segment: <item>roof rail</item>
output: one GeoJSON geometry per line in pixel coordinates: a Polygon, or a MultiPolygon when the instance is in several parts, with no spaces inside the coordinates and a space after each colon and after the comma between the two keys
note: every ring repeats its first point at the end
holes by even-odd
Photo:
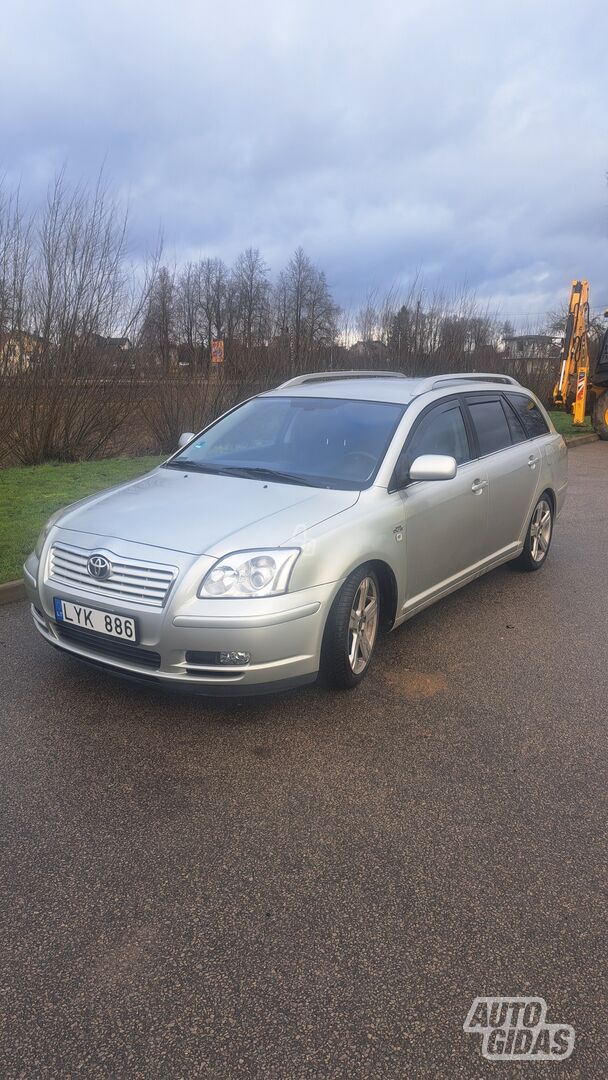
{"type": "Polygon", "coordinates": [[[513,376],[489,373],[478,373],[457,373],[438,375],[426,378],[422,382],[419,387],[419,393],[421,393],[448,386],[479,382],[490,382],[502,384],[517,385],[521,385],[513,376]]]}
{"type": "Polygon", "coordinates": [[[279,385],[278,389],[299,385],[311,382],[348,378],[376,378],[380,377],[384,378],[388,377],[395,378],[407,378],[402,372],[392,370],[339,370],[337,371],[327,371],[307,373],[293,378],[279,385]]]}

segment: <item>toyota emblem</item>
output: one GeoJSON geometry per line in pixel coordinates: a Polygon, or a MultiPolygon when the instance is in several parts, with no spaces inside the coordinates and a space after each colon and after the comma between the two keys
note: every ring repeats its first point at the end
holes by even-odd
{"type": "Polygon", "coordinates": [[[102,555],[98,554],[94,554],[88,559],[87,568],[89,575],[98,580],[105,580],[109,578],[112,571],[112,567],[110,561],[102,555]]]}

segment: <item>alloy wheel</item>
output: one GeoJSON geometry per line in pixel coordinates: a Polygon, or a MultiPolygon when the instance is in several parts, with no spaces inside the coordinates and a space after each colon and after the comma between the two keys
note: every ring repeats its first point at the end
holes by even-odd
{"type": "Polygon", "coordinates": [[[551,536],[552,524],[552,513],[551,508],[547,500],[541,499],[536,507],[530,527],[530,536],[531,540],[530,547],[531,555],[533,560],[538,563],[543,560],[547,552],[551,536]]]}
{"type": "Polygon", "coordinates": [[[373,578],[367,576],[361,580],[354,597],[349,620],[348,639],[348,652],[350,666],[354,674],[359,675],[366,669],[371,656],[377,635],[379,610],[377,585],[373,578]]]}

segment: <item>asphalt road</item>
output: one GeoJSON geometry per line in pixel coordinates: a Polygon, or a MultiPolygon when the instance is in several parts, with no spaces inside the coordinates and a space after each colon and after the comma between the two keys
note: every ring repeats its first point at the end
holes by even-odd
{"type": "Polygon", "coordinates": [[[4,1077],[168,1077],[345,1078],[604,1077],[608,1074],[606,881],[608,445],[596,444],[570,452],[571,491],[545,569],[529,576],[504,567],[429,610],[384,640],[370,677],[357,691],[341,697],[315,688],[254,703],[211,703],[134,688],[61,657],[36,636],[24,603],[0,609],[2,924],[0,1074],[4,1077]],[[575,1025],[575,1054],[563,1064],[491,1064],[480,1058],[480,1039],[461,1030],[472,999],[484,995],[542,995],[551,1020],[575,1025]]]}

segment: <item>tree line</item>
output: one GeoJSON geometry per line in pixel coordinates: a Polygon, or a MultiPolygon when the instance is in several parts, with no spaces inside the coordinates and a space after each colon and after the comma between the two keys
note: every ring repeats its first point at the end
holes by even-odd
{"type": "Polygon", "coordinates": [[[36,463],[46,460],[76,460],[117,451],[172,450],[181,431],[199,429],[209,419],[243,397],[311,369],[390,368],[414,375],[454,370],[498,370],[505,364],[501,344],[508,329],[466,289],[455,295],[429,294],[418,279],[405,291],[370,292],[357,311],[339,309],[323,270],[299,247],[274,277],[261,252],[249,246],[229,265],[219,257],[204,257],[177,268],[163,261],[160,243],[143,258],[132,259],[127,214],[102,176],[94,186],[71,185],[62,173],[54,181],[42,206],[26,212],[16,191],[0,188],[0,462],[36,463]],[[211,344],[220,338],[224,343],[224,364],[211,365],[211,344]]]}
{"type": "Polygon", "coordinates": [[[282,350],[287,370],[297,374],[311,355],[336,343],[338,336],[339,309],[333,299],[324,272],[311,261],[302,248],[298,248],[273,284],[270,278],[270,268],[257,248],[249,248],[240,253],[231,268],[220,258],[208,257],[189,263],[180,270],[161,265],[151,286],[138,343],[146,355],[168,372],[178,363],[202,372],[209,360],[212,340],[224,340],[226,360],[234,363],[258,350],[274,345],[282,350]]]}

